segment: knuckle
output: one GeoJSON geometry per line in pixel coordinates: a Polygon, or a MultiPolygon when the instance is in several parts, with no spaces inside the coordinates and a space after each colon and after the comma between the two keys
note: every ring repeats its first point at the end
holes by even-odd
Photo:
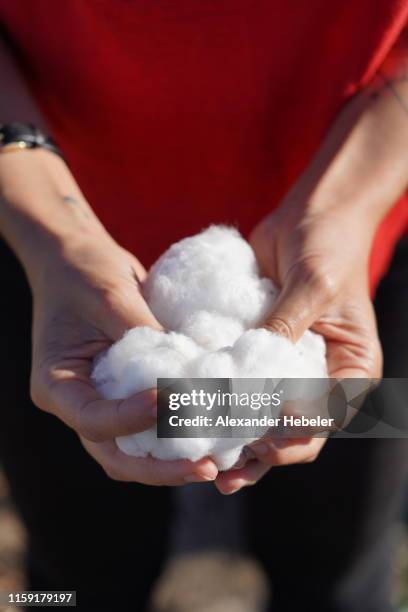
{"type": "Polygon", "coordinates": [[[120,482],[123,482],[127,480],[124,475],[118,464],[114,459],[115,458],[110,456],[105,459],[101,465],[105,473],[109,479],[120,482]]]}
{"type": "Polygon", "coordinates": [[[273,465],[278,466],[283,466],[288,464],[288,459],[285,453],[282,453],[276,452],[275,456],[273,458],[273,465]]]}
{"type": "Polygon", "coordinates": [[[76,431],[82,436],[88,440],[92,442],[97,443],[104,442],[105,438],[92,421],[88,418],[87,410],[84,408],[79,411],[78,417],[76,421],[76,431]]]}
{"type": "Polygon", "coordinates": [[[129,301],[132,297],[127,290],[123,287],[114,286],[111,286],[100,289],[100,300],[103,305],[105,309],[112,313],[117,313],[123,310],[128,308],[129,301]]]}
{"type": "Polygon", "coordinates": [[[104,466],[104,470],[109,479],[119,482],[123,482],[126,480],[123,475],[116,467],[117,466],[108,465],[104,466]]]}
{"type": "Polygon", "coordinates": [[[117,401],[114,412],[114,417],[112,421],[112,432],[122,435],[131,435],[149,428],[155,421],[152,415],[146,414],[142,411],[136,412],[130,417],[126,399],[122,399],[117,401]]]}
{"type": "Polygon", "coordinates": [[[33,403],[39,408],[41,408],[43,402],[42,401],[42,395],[38,386],[35,382],[31,381],[30,386],[30,397],[33,403]]]}
{"type": "Polygon", "coordinates": [[[273,446],[269,446],[269,453],[267,457],[268,461],[271,465],[278,466],[285,465],[287,462],[285,453],[278,449],[273,446]]]}
{"type": "Polygon", "coordinates": [[[36,407],[45,412],[50,412],[51,408],[46,384],[44,383],[39,375],[32,373],[30,380],[30,387],[29,391],[31,400],[36,407]]]}
{"type": "Polygon", "coordinates": [[[88,440],[95,443],[100,443],[105,441],[105,437],[102,435],[91,426],[87,425],[86,426],[82,425],[77,427],[77,430],[79,434],[88,440]]]}
{"type": "Polygon", "coordinates": [[[311,463],[315,462],[317,458],[319,453],[314,453],[310,455],[309,455],[305,458],[304,463],[311,463]]]}
{"type": "Polygon", "coordinates": [[[301,263],[297,272],[300,278],[301,282],[306,283],[313,292],[325,301],[329,302],[335,298],[337,294],[337,283],[334,275],[332,271],[326,269],[322,261],[314,260],[307,260],[301,263]]]}
{"type": "Polygon", "coordinates": [[[293,323],[291,321],[287,321],[281,318],[277,317],[272,317],[265,323],[264,328],[271,332],[285,337],[293,341],[295,337],[295,331],[293,323]]]}
{"type": "Polygon", "coordinates": [[[327,302],[331,302],[336,296],[337,292],[337,288],[336,283],[333,277],[330,273],[321,270],[319,271],[315,271],[310,277],[309,282],[312,290],[319,296],[322,301],[327,302]]]}

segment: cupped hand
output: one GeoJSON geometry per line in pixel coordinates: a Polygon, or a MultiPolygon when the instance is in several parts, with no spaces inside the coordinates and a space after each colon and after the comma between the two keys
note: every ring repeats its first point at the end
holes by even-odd
{"type": "MultiPolygon", "coordinates": [[[[381,376],[382,359],[373,307],[369,295],[367,272],[372,236],[371,226],[357,208],[348,207],[313,210],[289,198],[278,210],[267,217],[254,229],[250,239],[263,273],[272,279],[281,290],[278,300],[264,322],[265,327],[275,333],[282,334],[295,343],[308,328],[325,337],[329,376],[336,378],[377,378],[381,376]]],[[[247,451],[248,462],[242,468],[222,473],[216,478],[216,485],[222,493],[231,493],[260,479],[271,467],[314,461],[326,441],[323,437],[277,439],[266,437],[250,445],[247,451]]]]}
{"type": "Polygon", "coordinates": [[[193,462],[185,460],[173,461],[160,461],[150,457],[138,458],[128,456],[121,452],[115,442],[115,437],[139,432],[151,427],[156,421],[156,399],[154,391],[143,392],[123,400],[106,400],[99,397],[90,378],[94,358],[122,336],[128,328],[145,325],[160,329],[160,325],[149,309],[138,287],[147,274],[137,259],[120,247],[102,230],[96,229],[87,235],[64,245],[57,253],[42,259],[41,271],[37,267],[32,284],[34,301],[33,342],[33,361],[31,383],[32,396],[36,405],[59,418],[77,432],[86,450],[113,479],[155,485],[178,485],[188,482],[213,480],[217,473],[216,465],[209,459],[193,462]]]}

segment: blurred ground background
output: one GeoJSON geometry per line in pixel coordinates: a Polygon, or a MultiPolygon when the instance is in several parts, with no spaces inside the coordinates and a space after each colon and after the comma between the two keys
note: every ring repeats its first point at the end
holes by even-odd
{"type": "MultiPolygon", "coordinates": [[[[267,596],[268,586],[255,562],[244,558],[229,556],[223,552],[184,556],[170,563],[158,584],[153,595],[152,612],[253,612],[259,608],[267,596]],[[188,592],[182,585],[189,584],[188,592]]],[[[25,542],[24,528],[15,513],[9,498],[7,484],[0,470],[0,591],[14,591],[24,589],[24,580],[23,565],[25,542]]],[[[395,581],[395,599],[398,603],[400,612],[408,612],[408,538],[406,525],[401,524],[396,526],[395,538],[399,543],[394,565],[395,581]]],[[[1,612],[11,612],[11,608],[0,608],[1,612]]]]}
{"type": "Polygon", "coordinates": [[[9,499],[7,485],[0,468],[0,591],[17,590],[24,584],[24,578],[22,569],[25,544],[25,535],[24,530],[13,509],[9,499]]]}

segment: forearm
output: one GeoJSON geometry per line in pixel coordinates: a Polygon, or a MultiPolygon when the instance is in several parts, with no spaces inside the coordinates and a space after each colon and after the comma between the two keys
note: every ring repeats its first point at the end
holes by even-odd
{"type": "Polygon", "coordinates": [[[84,198],[66,164],[56,154],[40,149],[17,152],[0,153],[0,233],[19,257],[29,276],[36,274],[42,268],[44,260],[60,253],[67,247],[73,248],[92,236],[106,233],[84,198]]]}
{"type": "Polygon", "coordinates": [[[398,74],[388,76],[386,80],[378,78],[376,84],[356,96],[339,115],[327,135],[321,148],[311,164],[290,194],[290,199],[294,201],[303,196],[306,190],[309,195],[305,203],[309,212],[316,213],[330,209],[340,209],[361,214],[372,234],[381,220],[407,188],[408,176],[408,80],[401,79],[398,74]],[[402,104],[403,100],[407,100],[407,108],[402,104]]]}

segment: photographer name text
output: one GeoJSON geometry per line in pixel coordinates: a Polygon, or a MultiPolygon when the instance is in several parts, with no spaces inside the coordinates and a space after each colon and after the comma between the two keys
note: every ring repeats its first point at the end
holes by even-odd
{"type": "Polygon", "coordinates": [[[191,418],[187,417],[180,417],[177,415],[171,415],[168,420],[170,426],[175,427],[256,427],[301,427],[320,428],[333,427],[335,420],[334,418],[314,417],[308,417],[304,416],[296,417],[292,416],[272,417],[262,416],[264,417],[243,417],[219,416],[215,419],[209,416],[199,415],[191,418]]]}

